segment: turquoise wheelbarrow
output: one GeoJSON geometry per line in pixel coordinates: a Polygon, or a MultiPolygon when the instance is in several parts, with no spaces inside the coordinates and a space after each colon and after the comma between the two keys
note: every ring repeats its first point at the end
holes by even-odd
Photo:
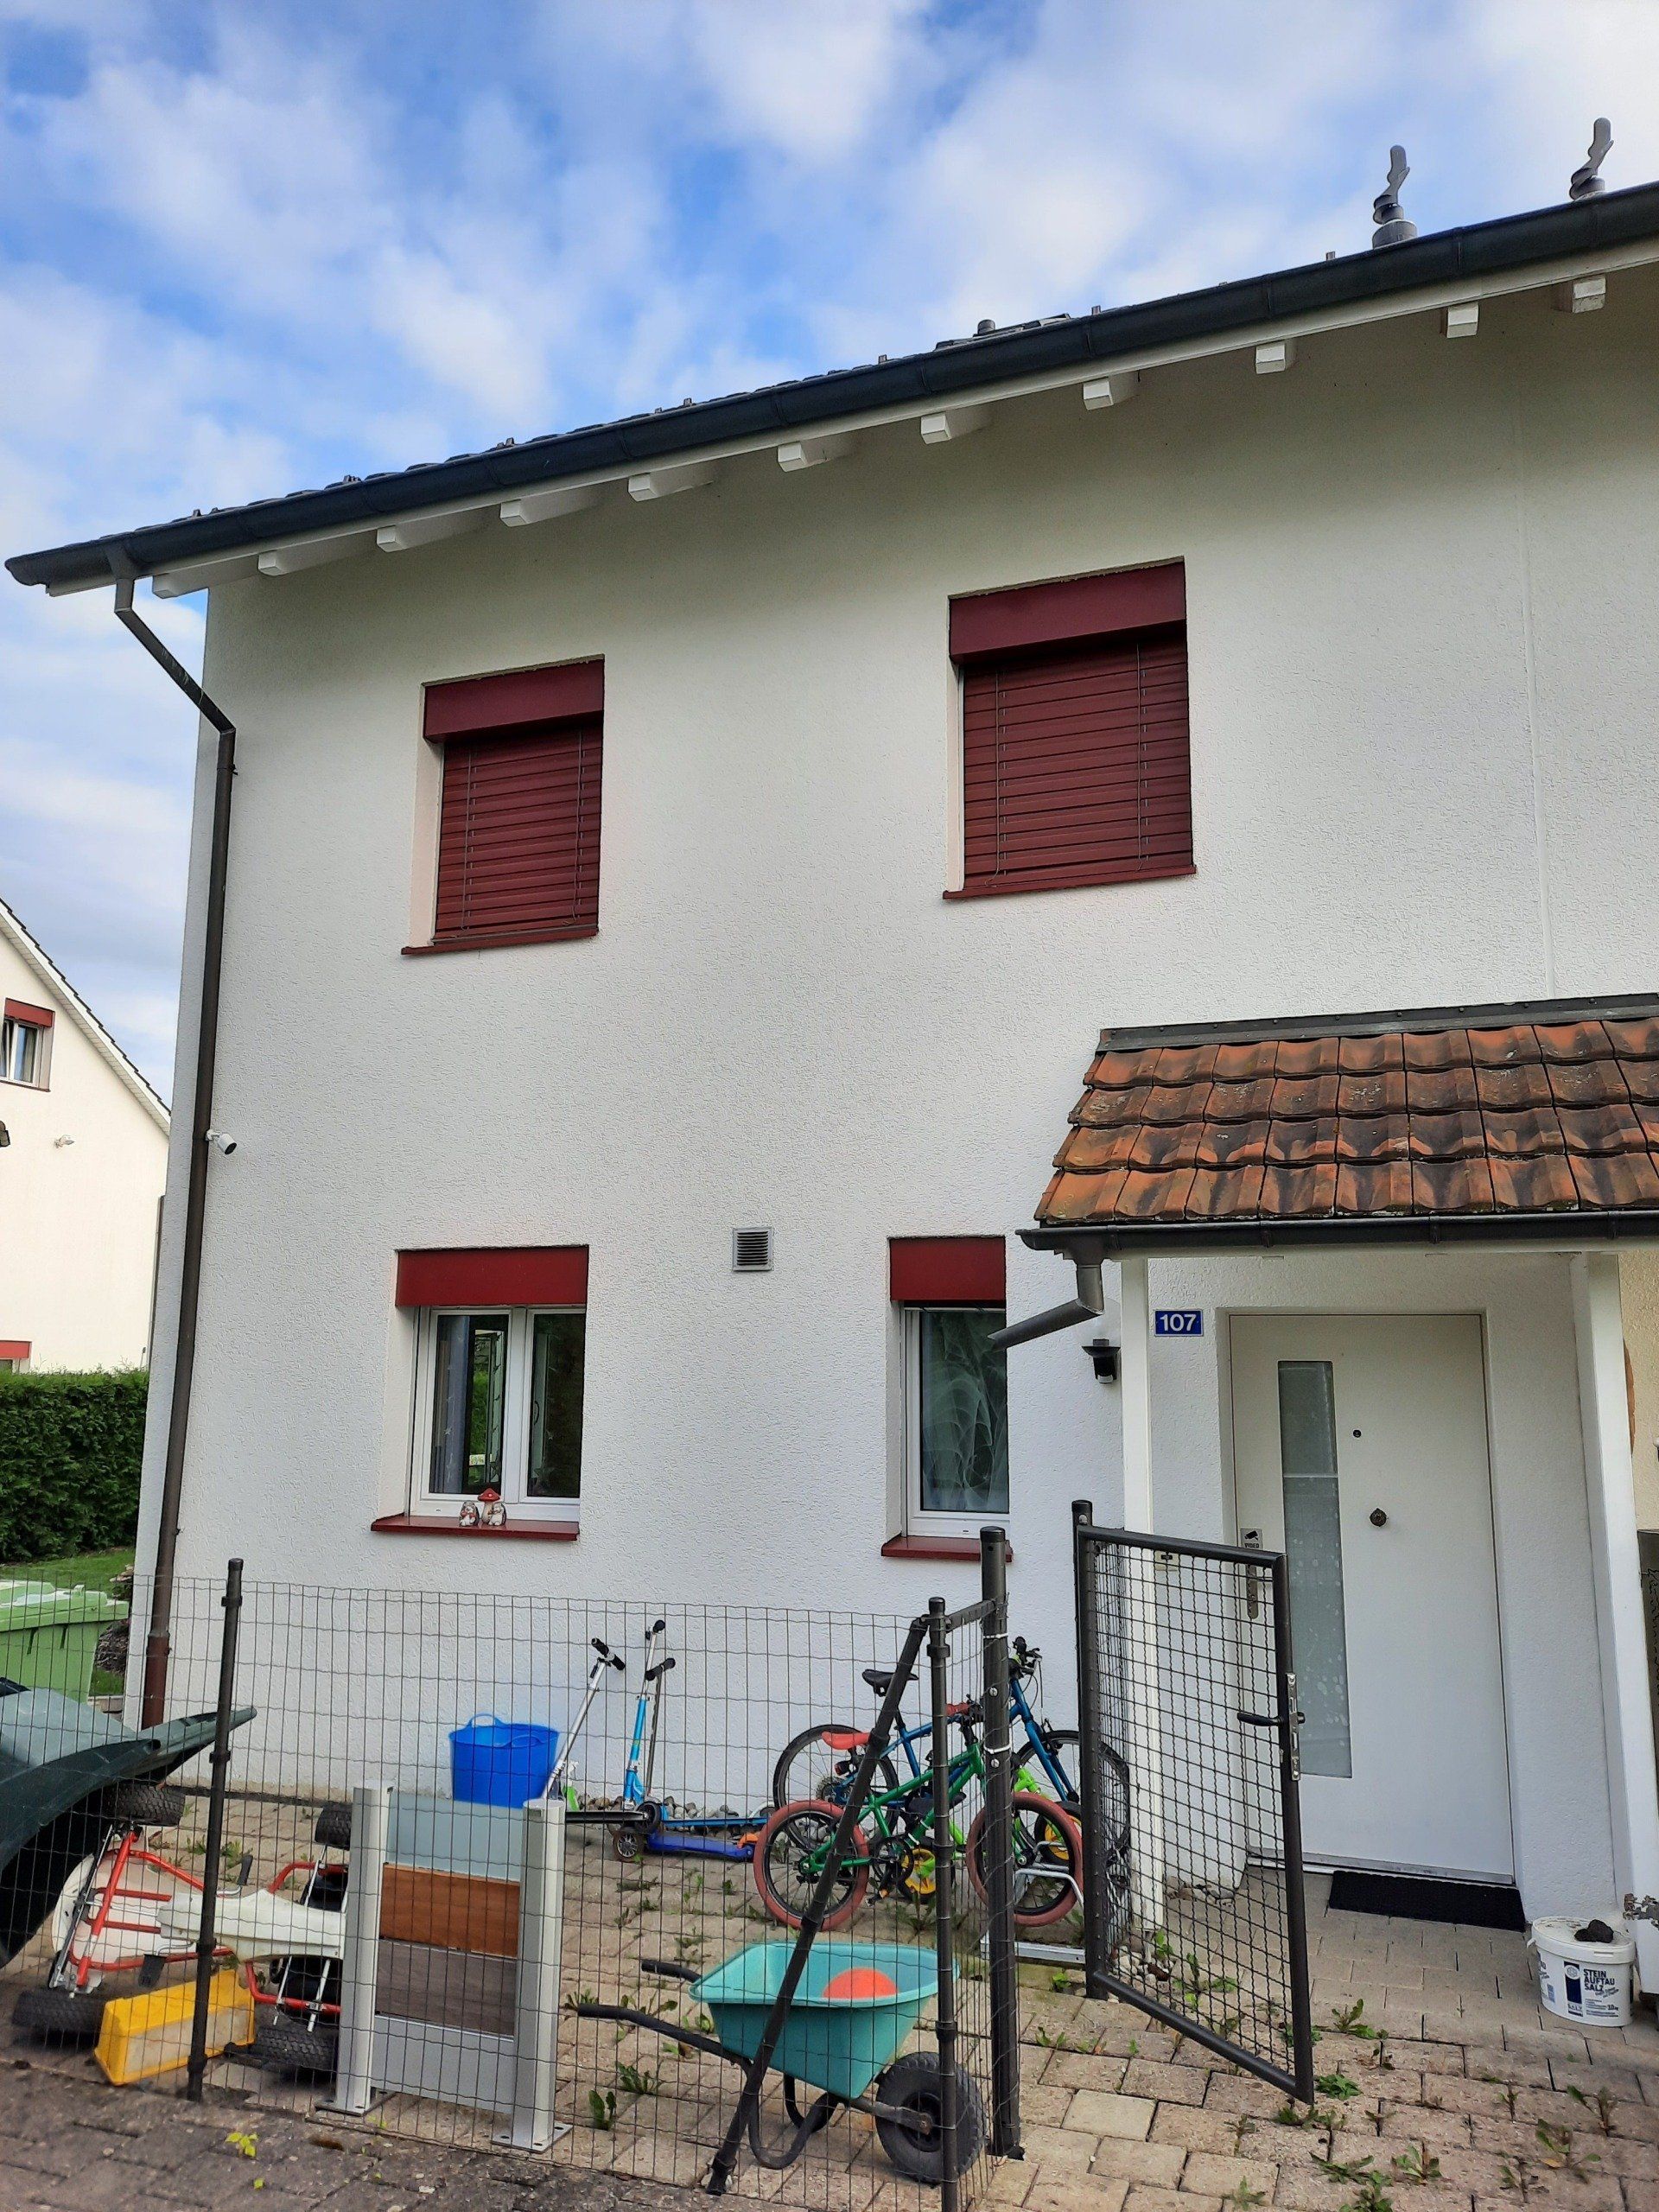
{"type": "MultiPolygon", "coordinates": [[[[784,2101],[793,2131],[780,2146],[762,2141],[759,2106],[749,2114],[749,2146],[758,2163],[775,2170],[791,2165],[839,2107],[871,2115],[885,2154],[899,2171],[920,2181],[938,2182],[944,2170],[942,2070],[931,2052],[897,2056],[938,1986],[936,1960],[919,1948],[890,1943],[821,1941],[811,1950],[770,2062],[783,2078],[784,2101]],[[820,2093],[803,2109],[797,2092],[802,2084],[820,2093]]],[[[689,2029],[680,2021],[627,2006],[584,2003],[575,2007],[580,2017],[625,2022],[745,2068],[753,2061],[795,1946],[781,1940],[747,1946],[705,1974],[664,1960],[642,1961],[645,1971],[690,1982],[691,1994],[714,2018],[713,2035],[689,2029]]],[[[985,2140],[983,2102],[971,2076],[957,2068],[957,2171],[973,2163],[985,2140]]]]}

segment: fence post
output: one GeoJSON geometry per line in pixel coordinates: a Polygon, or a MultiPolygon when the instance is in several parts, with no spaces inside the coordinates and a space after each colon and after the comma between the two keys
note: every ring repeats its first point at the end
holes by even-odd
{"type": "Polygon", "coordinates": [[[1018,1997],[1013,1910],[1012,1798],[1006,1535],[1001,1528],[986,1527],[980,1531],[982,1594],[989,1609],[983,1626],[983,1739],[987,1760],[986,1822],[992,2088],[991,2150],[995,2156],[1021,2157],[1018,1997]]]}
{"type": "Polygon", "coordinates": [[[1105,1995],[1103,1978],[1110,1964],[1104,1941],[1100,1885],[1104,1880],[1103,1808],[1100,1802],[1099,1749],[1102,1738],[1099,1623],[1095,1567],[1083,1533],[1094,1522],[1092,1502],[1075,1499],[1072,1507],[1079,1737],[1078,1778],[1084,1853],[1084,1987],[1090,1995],[1105,1995]]]}
{"type": "Polygon", "coordinates": [[[958,2212],[958,2105],[956,2051],[957,2040],[953,1922],[954,1838],[952,1826],[948,1668],[950,1642],[944,1599],[938,1596],[929,1601],[928,1642],[931,1686],[935,1927],[938,1980],[936,2031],[940,2072],[939,2098],[942,2160],[940,2212],[958,2212]]]}
{"type": "Polygon", "coordinates": [[[210,1782],[200,1909],[196,1949],[194,2001],[185,2093],[189,2101],[201,2101],[206,2066],[209,2005],[215,1942],[217,1897],[222,1852],[237,1652],[242,1599],[243,1560],[230,1560],[221,1603],[224,1613],[218,1694],[210,1766],[210,1782]]]}

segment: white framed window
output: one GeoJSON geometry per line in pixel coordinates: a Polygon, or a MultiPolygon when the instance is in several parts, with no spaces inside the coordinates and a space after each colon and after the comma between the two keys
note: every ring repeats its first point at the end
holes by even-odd
{"type": "Polygon", "coordinates": [[[1003,1305],[916,1304],[899,1306],[902,1334],[905,1533],[913,1535],[974,1536],[988,1520],[1002,1521],[1009,1511],[1006,1353],[988,1340],[1007,1324],[1003,1305]]]}
{"type": "Polygon", "coordinates": [[[488,1488],[498,1491],[509,1518],[574,1520],[579,1516],[586,1313],[582,1306],[501,1306],[429,1307],[419,1313],[410,1508],[417,1513],[455,1516],[488,1488]]]}
{"type": "Polygon", "coordinates": [[[9,1010],[0,1026],[0,1077],[15,1084],[41,1088],[48,1088],[52,1029],[49,1023],[36,1021],[9,1010]]]}

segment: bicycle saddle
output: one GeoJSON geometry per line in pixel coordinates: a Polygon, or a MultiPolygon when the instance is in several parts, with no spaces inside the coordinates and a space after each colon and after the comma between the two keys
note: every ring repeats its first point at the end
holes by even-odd
{"type": "Polygon", "coordinates": [[[879,1696],[886,1696],[893,1678],[893,1671],[872,1668],[863,1670],[861,1680],[879,1696]]]}

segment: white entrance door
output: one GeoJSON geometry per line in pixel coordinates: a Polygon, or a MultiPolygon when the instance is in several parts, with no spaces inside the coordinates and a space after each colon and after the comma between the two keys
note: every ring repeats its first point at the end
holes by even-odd
{"type": "Polygon", "coordinates": [[[1240,1541],[1287,1553],[1301,1732],[1303,1830],[1309,1859],[1509,1878],[1513,1872],[1480,1324],[1475,1316],[1236,1318],[1232,1328],[1236,1510],[1240,1541]]]}

